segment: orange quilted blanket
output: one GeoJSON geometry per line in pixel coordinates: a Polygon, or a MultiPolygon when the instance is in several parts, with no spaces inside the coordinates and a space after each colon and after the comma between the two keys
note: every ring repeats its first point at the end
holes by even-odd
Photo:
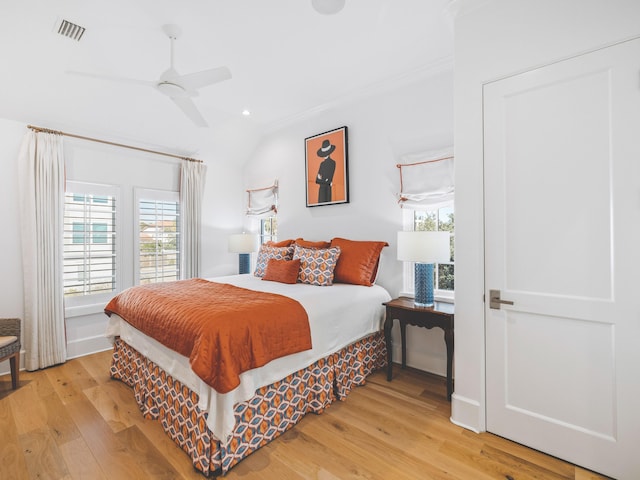
{"type": "Polygon", "coordinates": [[[201,279],[179,281],[132,287],[114,297],[104,309],[107,316],[115,313],[139,330],[154,338],[164,345],[189,358],[192,370],[203,380],[220,393],[230,392],[240,384],[239,376],[242,372],[264,365],[273,359],[312,348],[307,312],[298,302],[286,296],[249,290],[231,285],[212,282],[201,279]]]}

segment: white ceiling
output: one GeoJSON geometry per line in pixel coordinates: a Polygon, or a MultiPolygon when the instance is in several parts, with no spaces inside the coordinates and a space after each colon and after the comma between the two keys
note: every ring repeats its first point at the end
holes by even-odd
{"type": "Polygon", "coordinates": [[[1,0],[0,117],[112,140],[129,139],[145,145],[162,146],[182,154],[197,154],[209,142],[242,141],[243,137],[283,124],[308,112],[415,75],[453,63],[453,37],[447,7],[453,0],[347,0],[344,9],[336,15],[322,15],[313,10],[309,0],[1,0]],[[69,70],[155,81],[169,65],[169,41],[160,28],[169,22],[179,25],[183,32],[175,44],[175,68],[181,75],[224,65],[228,66],[234,78],[202,89],[194,100],[210,127],[196,128],[172,102],[153,88],[70,75],[69,70]],[[87,28],[80,42],[58,35],[55,30],[61,18],[87,28]],[[246,118],[240,113],[248,108],[253,114],[246,118]]]}

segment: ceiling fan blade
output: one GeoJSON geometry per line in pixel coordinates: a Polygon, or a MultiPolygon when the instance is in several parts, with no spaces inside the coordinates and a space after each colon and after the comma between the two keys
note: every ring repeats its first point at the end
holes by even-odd
{"type": "Polygon", "coordinates": [[[152,81],[141,80],[114,76],[74,71],[66,71],[66,73],[74,75],[87,77],[117,82],[124,83],[136,84],[148,86],[155,86],[156,82],[152,81]]]}
{"type": "Polygon", "coordinates": [[[229,79],[232,77],[230,70],[225,66],[223,66],[207,70],[189,74],[177,76],[171,80],[180,84],[184,88],[189,91],[197,90],[199,88],[229,79]]]}
{"type": "Polygon", "coordinates": [[[201,127],[208,127],[207,123],[197,108],[193,101],[188,97],[171,97],[171,99],[183,112],[196,126],[201,127]]]}

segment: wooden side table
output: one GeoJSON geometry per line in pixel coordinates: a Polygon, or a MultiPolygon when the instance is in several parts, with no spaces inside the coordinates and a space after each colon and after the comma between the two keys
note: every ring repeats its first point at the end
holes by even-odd
{"type": "Polygon", "coordinates": [[[400,324],[402,349],[402,369],[406,368],[406,328],[407,324],[430,329],[434,327],[443,328],[447,352],[447,397],[449,401],[453,392],[453,381],[452,374],[454,343],[454,305],[450,303],[438,302],[432,307],[417,307],[412,298],[400,297],[385,303],[386,309],[386,318],[384,326],[385,339],[388,357],[387,380],[392,381],[392,346],[391,331],[394,319],[398,319],[400,324]]]}

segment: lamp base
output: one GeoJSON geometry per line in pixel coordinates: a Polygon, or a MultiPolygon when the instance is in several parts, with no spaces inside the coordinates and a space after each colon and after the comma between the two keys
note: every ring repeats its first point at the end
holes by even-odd
{"type": "Polygon", "coordinates": [[[250,273],[250,254],[248,253],[242,253],[240,254],[239,255],[239,274],[245,274],[250,273]]]}
{"type": "Polygon", "coordinates": [[[419,307],[434,307],[434,264],[416,263],[414,273],[414,304],[419,307]]]}

